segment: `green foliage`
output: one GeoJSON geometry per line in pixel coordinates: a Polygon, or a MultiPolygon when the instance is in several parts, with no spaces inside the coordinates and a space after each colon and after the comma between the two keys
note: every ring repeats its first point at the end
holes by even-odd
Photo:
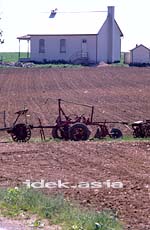
{"type": "Polygon", "coordinates": [[[122,230],[122,226],[119,222],[117,218],[115,213],[109,212],[101,212],[89,211],[85,209],[78,207],[74,203],[74,205],[64,199],[63,195],[52,196],[50,197],[45,195],[41,192],[31,189],[23,188],[10,188],[6,190],[0,190],[0,201],[1,213],[6,216],[16,216],[23,212],[28,212],[33,214],[37,214],[40,218],[37,219],[34,223],[34,227],[38,227],[41,223],[41,218],[47,219],[51,220],[51,223],[62,225],[63,229],[68,230],[99,230],[97,229],[104,230],[122,230]]]}
{"type": "Polygon", "coordinates": [[[129,67],[129,65],[128,64],[124,64],[124,52],[121,52],[121,55],[120,62],[111,64],[111,66],[118,67],[129,67]]]}
{"type": "Polygon", "coordinates": [[[38,219],[34,221],[33,226],[36,227],[40,227],[41,223],[41,221],[42,220],[38,219]]]}
{"type": "Polygon", "coordinates": [[[78,68],[82,66],[80,65],[66,64],[41,64],[39,65],[35,65],[36,67],[40,67],[53,68],[78,68]]]}
{"type": "Polygon", "coordinates": [[[149,142],[150,140],[149,136],[148,138],[136,138],[132,136],[124,136],[121,138],[116,138],[116,139],[108,137],[102,138],[101,139],[97,138],[90,138],[89,141],[96,142],[102,141],[105,142],[103,141],[108,142],[145,142],[145,141],[149,142]]]}
{"type": "Polygon", "coordinates": [[[114,214],[110,212],[98,212],[90,211],[82,209],[82,210],[74,206],[75,207],[70,210],[66,210],[66,213],[65,211],[58,217],[61,218],[60,221],[65,219],[65,223],[67,223],[67,224],[64,229],[71,230],[112,230],[121,230],[122,228],[121,224],[119,222],[114,214]]]}
{"type": "MultiPolygon", "coordinates": [[[[0,52],[0,60],[4,62],[17,62],[18,60],[18,52],[0,52]]],[[[21,53],[21,58],[25,58],[27,56],[26,53],[21,53]]]]}
{"type": "MultiPolygon", "coordinates": [[[[32,66],[36,67],[49,68],[68,68],[72,67],[74,68],[81,67],[81,65],[74,65],[57,61],[58,62],[46,63],[48,62],[42,63],[37,64],[39,63],[37,63],[32,66]]],[[[0,61],[2,61],[8,63],[14,62],[18,62],[18,52],[0,52],[0,61]]],[[[27,53],[26,52],[22,52],[21,54],[20,52],[20,58],[25,58],[27,57],[27,53]]]]}

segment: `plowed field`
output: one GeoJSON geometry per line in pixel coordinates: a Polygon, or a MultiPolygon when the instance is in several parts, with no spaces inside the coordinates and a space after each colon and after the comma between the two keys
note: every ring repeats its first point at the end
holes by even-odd
{"type": "MultiPolygon", "coordinates": [[[[9,143],[8,135],[1,131],[0,136],[0,187],[21,185],[27,179],[33,182],[44,180],[46,182],[69,182],[69,188],[47,188],[44,192],[51,193],[64,193],[64,196],[81,204],[81,205],[101,211],[103,209],[112,209],[125,225],[125,229],[140,230],[146,230],[150,229],[150,187],[150,141],[91,141],[81,142],[59,141],[61,142],[52,141],[45,143],[27,143],[23,144],[9,143]],[[76,185],[84,181],[91,185],[92,182],[99,182],[99,187],[80,188],[76,185]],[[114,182],[121,182],[124,188],[113,188],[114,182]]],[[[29,120],[34,125],[38,124],[37,117],[40,117],[43,124],[54,124],[58,114],[57,109],[57,101],[53,99],[61,98],[65,100],[73,101],[91,105],[95,105],[95,112],[94,119],[100,121],[127,121],[131,122],[137,120],[150,119],[150,68],[144,68],[99,67],[101,68],[60,69],[44,68],[34,69],[30,68],[12,69],[0,69],[0,102],[1,106],[0,111],[6,110],[7,115],[6,120],[8,127],[15,120],[14,112],[27,106],[30,115],[29,120]],[[46,98],[50,98],[46,105],[46,98]]],[[[82,113],[89,115],[89,111],[87,108],[70,104],[65,104],[64,108],[67,114],[82,113]]],[[[123,126],[119,126],[122,130],[124,134],[132,135],[132,131],[123,126]]],[[[33,137],[39,136],[38,131],[33,130],[33,137]]],[[[46,135],[51,136],[51,130],[47,130],[46,135]]],[[[1,115],[0,123],[3,128],[3,120],[1,115]]]]}

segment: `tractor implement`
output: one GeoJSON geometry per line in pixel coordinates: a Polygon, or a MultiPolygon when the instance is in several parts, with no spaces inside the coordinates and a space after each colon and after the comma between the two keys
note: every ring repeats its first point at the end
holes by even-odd
{"type": "MultiPolygon", "coordinates": [[[[51,125],[43,125],[40,118],[38,116],[38,125],[33,125],[28,122],[28,109],[24,108],[23,110],[18,111],[15,113],[16,117],[13,123],[9,128],[6,123],[6,114],[4,110],[3,117],[4,127],[0,128],[0,131],[5,131],[10,134],[13,141],[18,142],[28,142],[31,137],[31,131],[34,129],[39,129],[40,131],[41,140],[45,142],[45,136],[44,129],[48,129],[51,130],[51,134],[54,139],[70,140],[77,141],[84,141],[88,140],[91,134],[91,128],[94,127],[96,128],[96,132],[93,137],[94,138],[102,139],[108,136],[109,137],[115,139],[124,137],[121,130],[117,128],[112,128],[110,131],[108,125],[114,125],[118,124],[123,125],[127,127],[131,130],[133,130],[133,137],[137,138],[138,137],[142,138],[146,137],[150,137],[150,120],[142,121],[135,122],[130,124],[124,121],[94,121],[94,113],[95,109],[94,106],[63,100],[58,98],[58,115],[56,119],[55,124],[51,125]],[[62,103],[74,104],[81,106],[86,107],[90,109],[90,113],[87,118],[84,114],[71,116],[72,115],[67,115],[63,108],[62,103]],[[23,118],[23,122],[19,122],[20,118],[23,118]]],[[[49,97],[45,103],[46,104],[49,99],[49,97]]]]}
{"type": "Polygon", "coordinates": [[[17,116],[13,123],[11,127],[7,127],[6,122],[6,114],[5,110],[3,113],[3,117],[4,127],[2,128],[0,128],[0,131],[5,131],[10,134],[13,140],[13,141],[18,142],[27,142],[31,137],[31,125],[28,124],[27,119],[27,115],[28,109],[25,109],[18,111],[15,113],[17,116]],[[19,121],[20,117],[21,117],[23,116],[25,121],[22,123],[17,122],[19,121]]]}

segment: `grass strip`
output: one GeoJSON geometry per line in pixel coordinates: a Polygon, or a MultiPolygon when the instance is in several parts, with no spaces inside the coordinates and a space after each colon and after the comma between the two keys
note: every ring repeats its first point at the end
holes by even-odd
{"type": "Polygon", "coordinates": [[[65,230],[122,230],[123,228],[115,213],[108,211],[98,212],[85,209],[71,203],[65,199],[64,199],[63,195],[59,195],[51,196],[46,195],[42,192],[34,189],[22,188],[9,188],[7,189],[0,189],[0,204],[1,214],[4,216],[16,217],[22,213],[29,213],[38,215],[41,219],[47,219],[53,224],[57,224],[61,226],[65,230]]]}

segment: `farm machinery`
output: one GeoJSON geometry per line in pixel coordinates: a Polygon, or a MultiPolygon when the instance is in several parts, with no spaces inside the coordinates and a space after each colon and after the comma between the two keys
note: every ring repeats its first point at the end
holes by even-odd
{"type": "Polygon", "coordinates": [[[138,138],[146,138],[150,137],[150,120],[145,120],[147,121],[138,121],[131,124],[133,131],[133,137],[138,138]]]}
{"type": "MultiPolygon", "coordinates": [[[[44,129],[51,129],[52,138],[57,139],[79,141],[88,140],[91,134],[91,127],[95,127],[96,131],[93,137],[94,138],[102,139],[106,137],[114,138],[115,139],[124,137],[121,130],[117,128],[113,128],[109,131],[108,125],[120,124],[130,126],[133,131],[133,136],[136,137],[142,138],[146,137],[150,137],[150,120],[135,122],[131,124],[127,122],[118,121],[114,122],[102,121],[94,121],[94,106],[87,105],[63,100],[58,98],[58,115],[56,121],[54,125],[42,125],[41,119],[38,117],[39,125],[33,125],[28,122],[28,109],[25,109],[15,112],[16,118],[10,128],[6,124],[6,115],[4,111],[4,127],[0,129],[0,131],[5,131],[11,135],[13,141],[18,142],[27,142],[30,140],[32,131],[34,129],[40,129],[41,140],[45,140],[45,136],[44,129]],[[88,117],[83,114],[79,115],[73,114],[75,116],[67,115],[63,108],[62,103],[69,103],[77,105],[86,107],[90,109],[90,113],[88,117]],[[23,117],[24,122],[19,122],[21,117],[23,117]]],[[[46,105],[48,98],[45,103],[46,105]]]]}
{"type": "Polygon", "coordinates": [[[3,114],[4,127],[2,128],[0,128],[0,131],[5,131],[9,134],[10,134],[13,140],[13,141],[18,142],[26,142],[30,140],[31,136],[31,130],[32,126],[28,124],[27,117],[27,115],[28,109],[25,109],[15,112],[16,118],[13,123],[10,127],[6,125],[6,115],[5,110],[3,114]],[[20,123],[19,120],[22,117],[24,117],[24,123],[20,123]]]}
{"type": "Polygon", "coordinates": [[[95,132],[94,138],[98,138],[101,139],[106,137],[107,135],[111,138],[119,138],[123,136],[121,130],[113,128],[110,132],[107,125],[109,123],[123,123],[121,122],[106,122],[108,121],[101,122],[95,121],[93,120],[94,114],[94,106],[71,102],[59,99],[58,102],[58,108],[59,114],[56,120],[56,125],[52,129],[52,137],[61,139],[78,141],[83,140],[88,140],[90,136],[91,132],[89,128],[93,126],[97,127],[96,134],[95,132]],[[90,109],[90,114],[87,118],[84,114],[79,115],[75,115],[72,119],[71,116],[67,116],[63,109],[62,110],[61,102],[72,103],[76,105],[77,105],[86,107],[90,109]]]}

